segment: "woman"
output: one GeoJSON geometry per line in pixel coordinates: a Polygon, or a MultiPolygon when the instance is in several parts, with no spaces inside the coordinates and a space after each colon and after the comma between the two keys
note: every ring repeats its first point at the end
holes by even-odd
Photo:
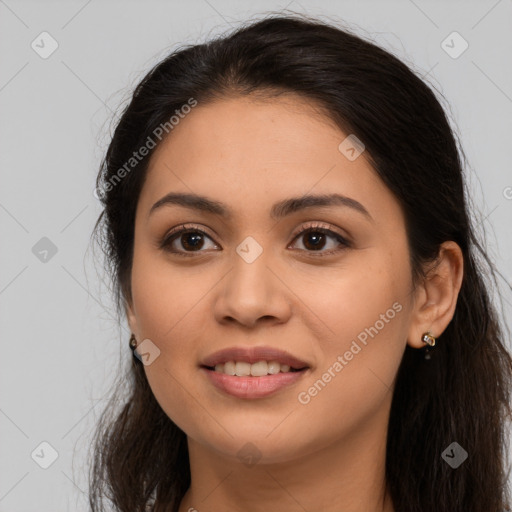
{"type": "Polygon", "coordinates": [[[122,410],[113,418],[106,412],[97,433],[91,488],[91,508],[102,511],[107,497],[118,511],[184,511],[259,510],[373,512],[451,511],[501,512],[509,506],[505,453],[510,406],[512,363],[483,271],[494,277],[493,267],[475,236],[465,195],[462,160],[444,112],[430,88],[396,57],[347,31],[304,16],[271,16],[215,40],[176,51],[152,69],[138,85],[117,126],[96,183],[105,210],[96,223],[116,289],[119,312],[127,315],[133,356],[128,380],[120,383],[119,393],[129,388],[122,410]]]}

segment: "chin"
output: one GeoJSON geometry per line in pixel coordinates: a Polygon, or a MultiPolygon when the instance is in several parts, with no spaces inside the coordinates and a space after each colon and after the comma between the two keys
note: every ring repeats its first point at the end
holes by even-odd
{"type": "Polygon", "coordinates": [[[206,438],[202,436],[198,438],[194,436],[194,440],[200,444],[205,445],[223,457],[232,458],[248,467],[256,465],[286,463],[298,458],[298,454],[305,455],[311,451],[306,449],[308,445],[312,452],[314,448],[307,441],[303,444],[299,441],[300,436],[296,431],[292,432],[282,431],[279,436],[275,432],[268,435],[272,430],[266,426],[259,429],[253,425],[245,425],[231,433],[233,438],[223,431],[223,435],[213,438],[206,438]]]}

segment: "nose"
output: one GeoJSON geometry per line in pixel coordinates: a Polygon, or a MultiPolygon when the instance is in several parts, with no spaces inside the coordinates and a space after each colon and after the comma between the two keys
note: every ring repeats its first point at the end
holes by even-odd
{"type": "Polygon", "coordinates": [[[268,325],[284,323],[291,317],[291,292],[279,277],[279,273],[262,254],[254,261],[250,263],[237,256],[234,258],[233,267],[222,280],[222,284],[219,288],[214,307],[214,314],[217,321],[224,324],[235,322],[249,328],[255,327],[259,321],[268,325]]]}

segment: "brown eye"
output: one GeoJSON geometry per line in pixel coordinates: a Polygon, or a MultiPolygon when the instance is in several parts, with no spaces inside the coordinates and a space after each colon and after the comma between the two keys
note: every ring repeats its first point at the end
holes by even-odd
{"type": "Polygon", "coordinates": [[[310,226],[303,229],[296,235],[295,240],[301,240],[304,247],[304,251],[313,253],[316,252],[315,256],[319,256],[330,255],[350,246],[349,242],[342,236],[332,230],[317,226],[310,226]],[[329,239],[334,240],[334,242],[329,245],[329,239]],[[328,250],[322,251],[327,246],[328,250]]]}
{"type": "Polygon", "coordinates": [[[309,250],[320,250],[325,246],[326,242],[326,236],[324,233],[317,231],[310,231],[303,234],[302,238],[304,246],[309,250]]]}
{"type": "Polygon", "coordinates": [[[194,250],[201,249],[204,244],[204,240],[202,239],[203,235],[197,232],[185,232],[181,234],[179,239],[181,243],[183,248],[187,250],[194,250]]]}
{"type": "Polygon", "coordinates": [[[203,231],[196,228],[183,228],[185,229],[176,230],[167,235],[160,244],[160,248],[173,254],[184,255],[190,255],[186,253],[205,252],[201,250],[205,247],[205,238],[211,240],[211,237],[203,231]]]}

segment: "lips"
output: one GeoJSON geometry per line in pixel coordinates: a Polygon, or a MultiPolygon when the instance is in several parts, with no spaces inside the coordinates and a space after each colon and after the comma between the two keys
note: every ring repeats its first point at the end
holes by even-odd
{"type": "Polygon", "coordinates": [[[216,352],[210,355],[203,360],[200,365],[207,368],[212,368],[216,365],[225,363],[229,361],[244,362],[252,364],[261,361],[276,361],[283,365],[287,365],[297,370],[309,368],[308,362],[303,361],[287,352],[271,347],[263,347],[233,347],[224,349],[216,352]]]}

